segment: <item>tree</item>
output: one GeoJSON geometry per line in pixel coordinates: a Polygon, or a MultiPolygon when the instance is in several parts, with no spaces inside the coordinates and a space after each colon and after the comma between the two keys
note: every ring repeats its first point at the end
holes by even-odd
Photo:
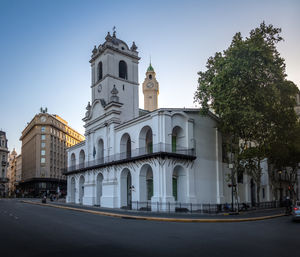
{"type": "Polygon", "coordinates": [[[297,182],[297,176],[298,166],[300,162],[300,121],[298,121],[294,126],[289,128],[284,131],[278,131],[277,133],[278,137],[274,139],[271,143],[270,152],[269,150],[268,157],[270,165],[269,174],[270,181],[272,185],[274,190],[278,189],[279,187],[278,175],[282,176],[283,170],[284,172],[285,179],[288,183],[288,187],[292,198],[296,198],[295,186],[297,182]]]}
{"type": "Polygon", "coordinates": [[[259,27],[252,30],[249,36],[243,39],[240,32],[235,34],[229,47],[223,53],[217,52],[215,56],[208,59],[205,72],[199,72],[198,87],[195,93],[195,102],[201,103],[201,113],[206,114],[211,109],[220,117],[219,129],[224,133],[231,136],[231,145],[234,167],[234,176],[241,167],[253,178],[257,187],[257,199],[259,203],[259,196],[261,176],[261,161],[269,155],[272,139],[280,137],[279,131],[283,132],[290,127],[294,126],[296,119],[294,108],[295,104],[295,96],[298,90],[294,83],[286,80],[284,59],[280,55],[276,48],[276,44],[282,40],[280,35],[281,29],[262,23],[259,27]],[[282,117],[286,123],[283,124],[282,117]]]}

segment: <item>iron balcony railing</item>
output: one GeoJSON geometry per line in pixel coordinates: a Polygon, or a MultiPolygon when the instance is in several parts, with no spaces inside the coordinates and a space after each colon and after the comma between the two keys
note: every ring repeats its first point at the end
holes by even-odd
{"type": "Polygon", "coordinates": [[[137,148],[133,150],[106,156],[105,157],[80,163],[75,165],[71,165],[62,171],[66,173],[86,168],[99,165],[106,164],[118,161],[123,161],[138,157],[147,156],[160,153],[165,153],[174,154],[182,157],[187,156],[191,157],[195,157],[195,153],[194,149],[190,149],[183,147],[176,146],[168,144],[159,143],[154,145],[150,144],[148,146],[140,148],[137,148]]]}

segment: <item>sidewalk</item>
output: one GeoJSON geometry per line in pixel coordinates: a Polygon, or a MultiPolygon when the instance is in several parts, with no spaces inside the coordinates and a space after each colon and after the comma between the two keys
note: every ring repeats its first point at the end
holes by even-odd
{"type": "Polygon", "coordinates": [[[116,209],[92,206],[87,206],[75,204],[70,204],[60,201],[54,201],[52,202],[48,200],[46,204],[42,204],[40,199],[32,199],[28,200],[24,199],[20,201],[26,203],[71,210],[72,211],[77,211],[99,215],[108,216],[127,219],[148,220],[159,221],[182,222],[234,222],[253,221],[262,220],[285,216],[285,209],[281,208],[260,210],[255,210],[246,212],[234,213],[207,214],[197,213],[176,213],[158,212],[142,211],[130,210],[116,209]]]}

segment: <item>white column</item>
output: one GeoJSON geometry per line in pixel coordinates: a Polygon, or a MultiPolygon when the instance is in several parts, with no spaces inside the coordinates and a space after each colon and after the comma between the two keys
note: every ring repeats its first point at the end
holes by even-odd
{"type": "Polygon", "coordinates": [[[96,200],[95,199],[95,194],[96,186],[95,181],[94,174],[91,173],[86,176],[86,182],[85,180],[84,189],[83,203],[84,205],[88,205],[92,206],[95,205],[96,200]]]}

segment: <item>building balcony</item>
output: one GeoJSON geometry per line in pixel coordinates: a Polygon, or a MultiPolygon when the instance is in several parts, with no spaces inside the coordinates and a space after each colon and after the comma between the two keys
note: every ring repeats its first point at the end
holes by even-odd
{"type": "Polygon", "coordinates": [[[196,160],[195,150],[182,147],[176,147],[173,145],[160,143],[153,145],[149,145],[146,147],[134,149],[134,150],[107,156],[106,157],[69,166],[63,170],[63,174],[67,175],[83,171],[94,168],[97,168],[135,161],[149,158],[162,157],[160,158],[171,157],[181,159],[192,160],[196,160]]]}

